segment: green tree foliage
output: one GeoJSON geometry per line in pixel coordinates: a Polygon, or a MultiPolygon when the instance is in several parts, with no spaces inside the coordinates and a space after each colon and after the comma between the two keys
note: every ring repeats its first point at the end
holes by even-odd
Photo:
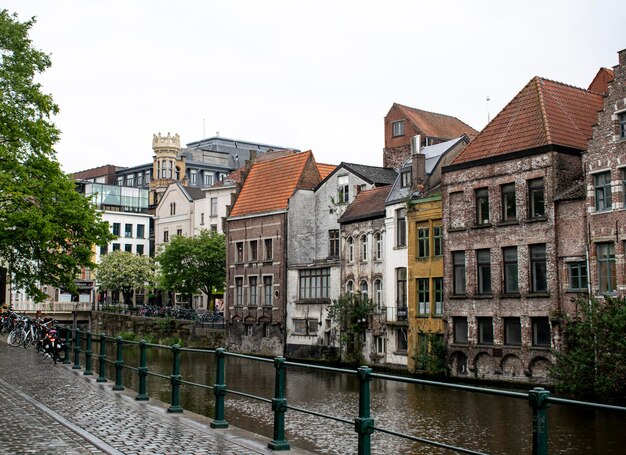
{"type": "Polygon", "coordinates": [[[368,322],[374,311],[374,305],[371,299],[359,292],[343,294],[332,302],[328,309],[329,318],[334,322],[339,325],[340,331],[340,342],[345,354],[345,361],[357,364],[363,364],[364,360],[363,355],[363,350],[365,338],[365,333],[368,327],[368,322]]]}
{"type": "Polygon", "coordinates": [[[436,375],[441,375],[446,373],[446,347],[443,341],[443,337],[441,334],[420,332],[420,350],[415,357],[416,362],[419,369],[429,374],[436,375]]]}
{"type": "Polygon", "coordinates": [[[33,48],[28,33],[35,21],[19,22],[16,16],[0,9],[0,258],[7,263],[14,287],[23,289],[39,302],[46,297],[38,288],[43,284],[64,288],[76,293],[74,280],[81,267],[94,267],[92,249],[93,244],[105,244],[112,238],[107,225],[101,220],[86,198],[75,191],[74,183],[61,170],[53,147],[60,134],[50,118],[59,111],[50,95],[42,93],[40,84],[34,82],[34,77],[50,66],[50,59],[45,53],[33,48]]]}
{"type": "Polygon", "coordinates": [[[191,237],[175,236],[157,256],[157,260],[160,266],[160,286],[164,289],[182,293],[188,297],[201,291],[211,297],[214,289],[223,290],[226,273],[226,249],[225,236],[211,230],[202,230],[199,235],[191,237]]]}
{"type": "Polygon", "coordinates": [[[582,399],[588,399],[612,402],[626,403],[626,298],[614,298],[606,296],[602,302],[592,297],[589,301],[581,297],[577,303],[582,313],[578,320],[568,321],[565,330],[565,349],[556,353],[557,361],[552,373],[557,382],[558,391],[582,399]]]}
{"type": "Polygon", "coordinates": [[[99,290],[117,291],[121,291],[123,295],[125,303],[130,304],[132,297],[134,291],[146,288],[150,288],[154,283],[156,278],[154,262],[149,256],[137,255],[128,252],[114,251],[102,257],[96,274],[99,290]]]}

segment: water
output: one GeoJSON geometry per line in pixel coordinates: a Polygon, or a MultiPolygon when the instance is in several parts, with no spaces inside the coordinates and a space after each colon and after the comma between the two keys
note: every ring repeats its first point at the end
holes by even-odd
{"type": "MultiPolygon", "coordinates": [[[[488,453],[501,454],[531,454],[531,410],[527,401],[397,382],[373,379],[371,385],[371,413],[377,427],[488,453]]],[[[623,454],[626,441],[626,415],[553,405],[548,410],[550,454],[623,454]]],[[[286,395],[289,405],[353,421],[358,414],[358,381],[354,375],[287,367],[286,395]]],[[[295,445],[323,454],[356,454],[357,440],[354,426],[290,410],[286,413],[286,440],[295,445]]],[[[228,389],[272,399],[274,387],[274,364],[238,358],[227,357],[225,379],[228,389]]],[[[228,394],[226,398],[225,418],[231,424],[272,438],[273,414],[269,403],[228,394]]],[[[449,454],[454,452],[403,439],[376,431],[372,437],[372,452],[376,454],[449,454]]],[[[215,381],[215,355],[206,353],[181,352],[181,375],[185,381],[212,385],[215,381]]],[[[183,384],[181,388],[181,406],[186,410],[212,417],[214,412],[213,390],[183,384]]],[[[170,350],[148,349],[148,371],[169,376],[172,370],[172,355],[170,350]]],[[[148,376],[148,396],[168,403],[172,400],[169,379],[148,376]]],[[[138,346],[125,346],[124,351],[125,365],[138,366],[138,346]]],[[[138,391],[138,374],[125,368],[123,378],[124,387],[138,391]]],[[[108,359],[115,360],[115,345],[107,342],[108,359]]],[[[107,377],[114,381],[114,365],[107,362],[107,377]]],[[[99,363],[94,358],[94,373],[99,363]]],[[[99,351],[94,343],[94,354],[99,351]]]]}

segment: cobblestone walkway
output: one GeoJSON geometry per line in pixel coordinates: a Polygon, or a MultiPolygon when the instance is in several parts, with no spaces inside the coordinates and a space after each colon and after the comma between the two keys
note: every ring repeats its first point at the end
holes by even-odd
{"type": "MultiPolygon", "coordinates": [[[[31,348],[27,349],[10,347],[0,339],[0,399],[2,403],[0,414],[0,454],[138,454],[201,454],[246,455],[275,453],[267,448],[267,439],[241,429],[214,430],[209,427],[210,419],[186,411],[182,414],[167,414],[167,404],[153,401],[139,402],[134,400],[134,393],[111,391],[112,383],[97,384],[94,377],[84,377],[81,370],[71,370],[69,365],[54,365],[31,348]]],[[[309,452],[292,447],[290,454],[305,454],[309,452]]]]}

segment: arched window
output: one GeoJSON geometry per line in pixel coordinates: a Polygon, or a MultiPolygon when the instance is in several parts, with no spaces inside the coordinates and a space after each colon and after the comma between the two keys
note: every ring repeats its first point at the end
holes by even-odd
{"type": "Polygon", "coordinates": [[[360,284],[360,291],[362,295],[366,298],[368,297],[368,284],[366,280],[362,280],[360,284]]]}
{"type": "Polygon", "coordinates": [[[346,284],[346,292],[349,293],[353,293],[354,291],[354,285],[352,281],[348,281],[346,284]]]}
{"type": "Polygon", "coordinates": [[[369,247],[368,242],[368,238],[367,234],[361,236],[361,260],[364,262],[368,260],[369,247]]]}
{"type": "Polygon", "coordinates": [[[383,291],[382,280],[378,279],[374,281],[374,302],[376,306],[377,310],[379,310],[380,311],[383,307],[383,291]]]}
{"type": "Polygon", "coordinates": [[[374,234],[374,260],[378,261],[382,260],[383,254],[383,250],[382,233],[378,232],[374,234]]]}
{"type": "Polygon", "coordinates": [[[348,262],[353,262],[354,260],[354,239],[350,236],[347,240],[347,247],[348,245],[347,252],[347,258],[348,262]]]}

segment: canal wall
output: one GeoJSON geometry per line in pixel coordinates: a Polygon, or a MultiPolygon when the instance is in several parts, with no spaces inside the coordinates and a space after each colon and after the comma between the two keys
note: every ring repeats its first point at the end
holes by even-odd
{"type": "Polygon", "coordinates": [[[217,348],[226,346],[226,330],[213,328],[206,324],[202,324],[194,321],[178,320],[170,318],[155,318],[93,311],[92,315],[91,328],[93,334],[104,333],[110,336],[133,334],[136,340],[147,338],[156,343],[180,339],[186,347],[207,348],[217,348]]]}

